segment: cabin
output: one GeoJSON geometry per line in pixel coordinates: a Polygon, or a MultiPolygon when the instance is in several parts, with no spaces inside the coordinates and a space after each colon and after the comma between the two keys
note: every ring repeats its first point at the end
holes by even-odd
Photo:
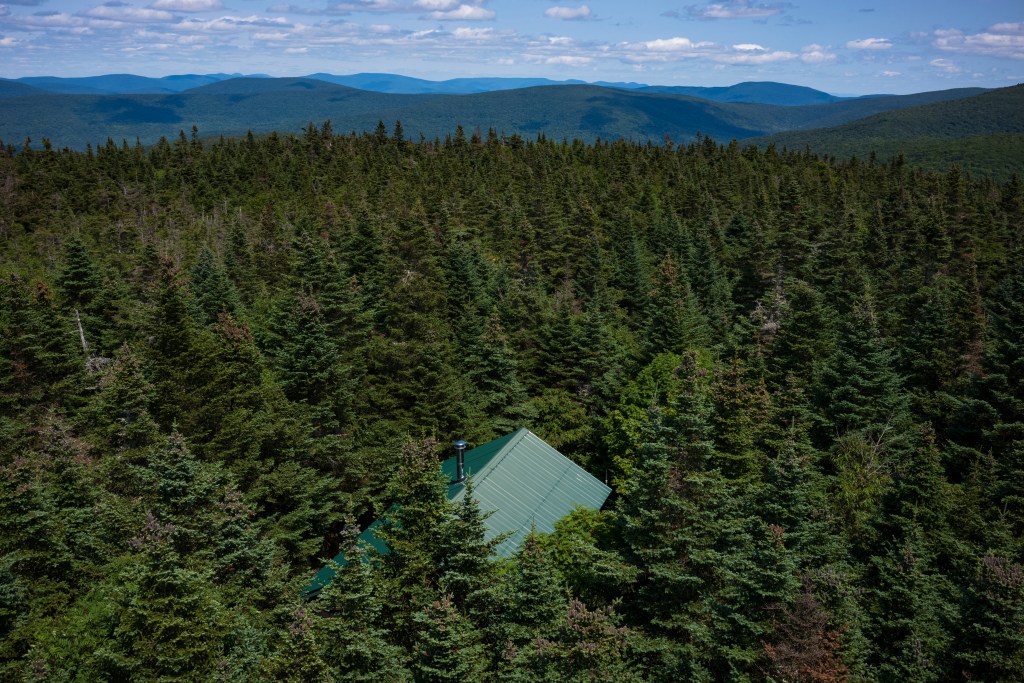
{"type": "MultiPolygon", "coordinates": [[[[455,444],[456,455],[441,464],[443,473],[449,480],[447,499],[458,503],[465,494],[467,477],[472,477],[474,493],[482,512],[492,513],[485,521],[487,540],[506,532],[509,536],[494,550],[501,557],[513,556],[532,529],[546,533],[553,532],[555,523],[577,507],[600,509],[610,493],[610,488],[524,427],[514,432],[467,451],[465,442],[460,441],[455,444]]],[[[377,519],[359,537],[360,542],[386,554],[387,546],[375,532],[381,523],[377,519]]],[[[333,578],[334,570],[326,565],[316,575],[305,592],[310,598],[333,578]]],[[[334,561],[339,564],[344,563],[344,556],[339,554],[334,561]]]]}

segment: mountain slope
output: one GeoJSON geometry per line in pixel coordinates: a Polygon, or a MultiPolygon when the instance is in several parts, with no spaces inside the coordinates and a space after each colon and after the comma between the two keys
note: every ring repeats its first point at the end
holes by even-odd
{"type": "Polygon", "coordinates": [[[85,77],[26,77],[17,79],[18,82],[33,86],[48,92],[67,94],[153,94],[176,93],[200,86],[240,76],[237,74],[220,74],[203,75],[191,74],[174,75],[157,78],[144,77],[131,74],[113,74],[85,77]]]}
{"type": "Polygon", "coordinates": [[[879,113],[936,103],[957,100],[978,95],[988,91],[980,88],[962,88],[920,93],[909,95],[884,95],[795,107],[776,107],[774,111],[775,132],[836,126],[850,122],[879,113]]]}
{"type": "Polygon", "coordinates": [[[745,82],[725,87],[661,86],[646,86],[638,89],[645,92],[688,95],[720,102],[739,102],[795,106],[836,102],[847,98],[840,98],[821,91],[806,87],[774,82],[745,82]]]}
{"type": "Polygon", "coordinates": [[[265,79],[246,77],[242,77],[219,81],[189,89],[183,95],[237,95],[252,96],[256,95],[295,92],[308,93],[314,91],[353,91],[351,87],[333,84],[322,80],[311,78],[281,78],[265,79]]]}
{"type": "Polygon", "coordinates": [[[750,140],[759,145],[774,144],[778,147],[804,148],[841,157],[877,155],[885,159],[902,153],[907,161],[931,167],[944,167],[956,160],[970,169],[982,170],[997,169],[1001,176],[1024,172],[1024,85],[1016,85],[961,99],[889,111],[838,126],[802,131],[790,131],[750,140]]]}
{"type": "Polygon", "coordinates": [[[348,75],[317,73],[306,77],[370,91],[400,94],[471,94],[540,86],[567,85],[593,85],[660,94],[686,95],[719,102],[738,102],[797,106],[838,101],[843,99],[824,92],[805,87],[773,82],[745,82],[726,87],[655,86],[632,82],[606,82],[588,83],[574,79],[559,81],[543,78],[458,78],[441,81],[433,81],[386,73],[363,73],[348,75]]]}
{"type": "Polygon", "coordinates": [[[362,91],[310,79],[232,79],[172,95],[122,95],[118,96],[50,95],[6,98],[1,106],[0,140],[51,139],[55,145],[80,148],[105,141],[107,137],[152,142],[196,125],[203,135],[242,135],[248,128],[256,132],[298,132],[309,123],[330,119],[336,131],[372,130],[380,119],[390,125],[401,119],[408,135],[445,136],[461,123],[468,132],[478,128],[532,136],[542,132],[553,137],[662,139],[666,133],[681,141],[702,132],[720,139],[744,138],[780,129],[771,122],[771,107],[724,104],[680,96],[648,94],[591,86],[541,87],[467,95],[399,95],[362,91]]]}
{"type": "MultiPolygon", "coordinates": [[[[815,89],[777,82],[745,82],[725,87],[665,86],[630,82],[598,82],[589,85],[660,94],[684,95],[725,103],[749,103],[801,107],[807,105],[847,102],[863,115],[891,108],[882,102],[899,102],[890,96],[869,96],[861,98],[840,98],[815,89]]],[[[362,73],[346,75],[336,75],[321,72],[302,77],[374,92],[397,94],[472,94],[544,86],[589,84],[578,80],[557,81],[543,78],[475,77],[434,81],[387,73],[362,73]]],[[[243,76],[239,74],[184,74],[153,78],[127,74],[110,74],[86,77],[27,77],[11,80],[52,92],[68,94],[171,94],[243,76]]],[[[259,74],[246,77],[274,80],[259,74]]]]}
{"type": "Polygon", "coordinates": [[[43,94],[45,91],[27,84],[16,81],[4,79],[0,79],[0,98],[9,97],[18,97],[43,94]]]}
{"type": "Polygon", "coordinates": [[[297,133],[309,124],[331,120],[336,131],[368,131],[383,120],[389,128],[400,119],[408,136],[444,137],[461,124],[468,134],[477,129],[532,136],[543,133],[553,138],[663,140],[666,135],[681,143],[701,133],[722,141],[751,138],[796,129],[822,127],[850,121],[866,114],[938,100],[962,98],[978,91],[958,90],[899,97],[879,97],[803,106],[782,106],[747,103],[716,102],[690,96],[584,85],[554,85],[471,94],[392,94],[360,90],[312,78],[234,78],[208,83],[179,93],[129,95],[60,95],[48,93],[4,97],[0,102],[0,140],[19,143],[27,137],[40,144],[45,137],[58,147],[84,148],[88,144],[101,144],[109,138],[150,144],[196,126],[203,136],[239,136],[247,131],[297,133]]]}
{"type": "Polygon", "coordinates": [[[586,84],[579,80],[555,81],[544,78],[459,78],[442,81],[433,81],[386,73],[363,73],[348,75],[335,75],[317,72],[306,77],[368,91],[395,94],[472,94],[547,85],[586,84]]]}

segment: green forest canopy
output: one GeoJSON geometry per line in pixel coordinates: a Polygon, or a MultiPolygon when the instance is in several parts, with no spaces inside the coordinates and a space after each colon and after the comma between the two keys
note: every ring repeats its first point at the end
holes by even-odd
{"type": "Polygon", "coordinates": [[[338,136],[325,124],[303,134],[207,142],[185,136],[149,149],[111,144],[86,152],[5,149],[0,154],[0,346],[0,667],[7,680],[951,680],[1009,680],[1024,668],[1024,258],[1024,193],[1020,181],[924,172],[900,163],[840,162],[701,139],[686,146],[570,142],[457,133],[441,142],[407,141],[400,130],[338,136]],[[524,425],[614,487],[605,511],[570,515],[551,536],[531,537],[512,560],[495,560],[474,500],[450,504],[436,466],[452,437],[482,442],[524,425]],[[393,504],[386,557],[347,564],[316,602],[302,603],[300,591],[324,557],[351,551],[358,527],[393,504]]]}

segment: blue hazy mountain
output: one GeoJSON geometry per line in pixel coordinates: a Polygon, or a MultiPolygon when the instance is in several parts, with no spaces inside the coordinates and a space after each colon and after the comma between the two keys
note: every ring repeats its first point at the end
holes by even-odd
{"type": "Polygon", "coordinates": [[[735,85],[724,87],[662,86],[645,86],[638,89],[644,92],[687,95],[721,102],[737,102],[771,104],[787,106],[796,106],[834,102],[846,99],[807,87],[775,82],[743,82],[735,85]]]}
{"type": "Polygon", "coordinates": [[[15,97],[45,94],[44,90],[27,84],[12,80],[0,79],[0,98],[9,97],[15,97]]]}
{"type": "MultiPolygon", "coordinates": [[[[544,86],[585,84],[664,94],[687,95],[720,102],[740,102],[797,106],[832,102],[844,99],[808,87],[772,82],[746,82],[724,87],[664,86],[632,82],[615,82],[601,81],[593,83],[573,79],[560,81],[545,78],[471,77],[435,81],[387,73],[361,73],[346,75],[315,73],[304,77],[368,91],[395,94],[472,94],[544,86]]],[[[153,78],[128,74],[112,74],[83,77],[61,77],[49,76],[27,77],[12,80],[47,91],[68,94],[162,94],[183,92],[193,88],[243,76],[239,74],[184,74],[153,78]]],[[[263,75],[252,75],[247,77],[270,78],[263,75]]]]}
{"type": "Polygon", "coordinates": [[[807,87],[771,82],[746,82],[725,87],[661,86],[630,82],[612,82],[602,81],[591,83],[573,79],[560,81],[543,78],[458,78],[441,81],[433,81],[386,73],[363,73],[348,75],[316,73],[306,77],[370,91],[399,94],[468,94],[553,85],[595,85],[662,94],[688,95],[719,102],[741,102],[798,106],[838,101],[844,99],[807,87]]]}
{"type": "Polygon", "coordinates": [[[347,75],[337,75],[322,73],[315,73],[306,77],[364,90],[396,94],[471,94],[549,85],[582,85],[586,84],[633,89],[648,87],[644,84],[608,82],[589,83],[574,79],[559,81],[542,78],[486,77],[449,79],[441,81],[434,81],[386,73],[362,73],[347,75]]]}
{"type": "Polygon", "coordinates": [[[153,78],[128,74],[112,74],[83,77],[58,77],[48,76],[19,78],[15,81],[50,92],[68,94],[152,94],[175,93],[223,80],[240,77],[242,74],[229,74],[219,73],[202,75],[193,74],[173,75],[157,78],[153,78]]]}

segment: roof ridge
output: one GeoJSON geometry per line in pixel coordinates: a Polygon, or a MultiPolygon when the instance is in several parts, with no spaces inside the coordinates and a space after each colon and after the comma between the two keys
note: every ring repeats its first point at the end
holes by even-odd
{"type": "MultiPolygon", "coordinates": [[[[520,443],[525,436],[532,433],[526,427],[522,427],[512,433],[507,443],[502,446],[495,455],[491,457],[480,471],[476,472],[472,472],[468,475],[473,481],[474,487],[483,482],[486,478],[514,447],[520,443]]],[[[465,494],[465,483],[453,484],[462,487],[449,499],[453,501],[461,501],[465,494]]],[[[472,453],[475,448],[466,453],[467,456],[472,453]]]]}

